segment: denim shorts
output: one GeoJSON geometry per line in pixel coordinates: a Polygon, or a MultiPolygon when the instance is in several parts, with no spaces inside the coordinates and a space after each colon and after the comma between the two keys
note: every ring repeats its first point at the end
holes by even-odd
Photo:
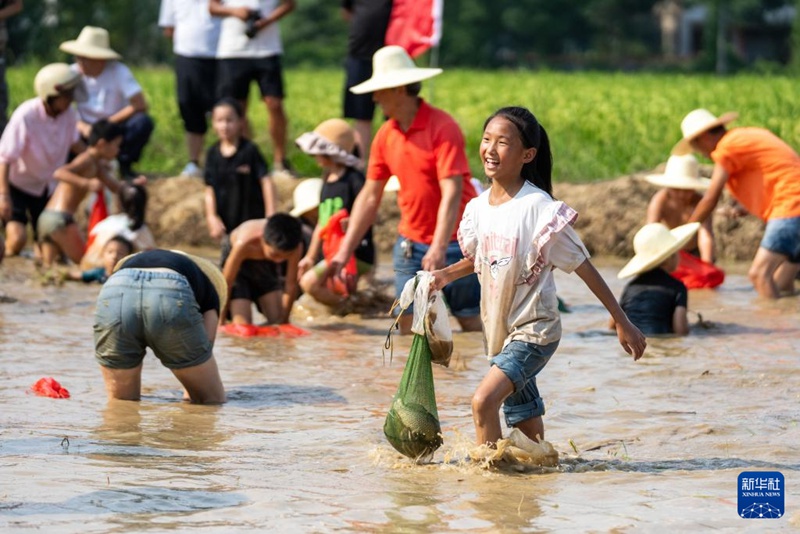
{"type": "Polygon", "coordinates": [[[131,369],[140,365],[145,355],[146,347],[150,347],[156,356],[169,369],[179,369],[200,365],[212,357],[212,343],[208,338],[200,309],[190,285],[184,276],[176,272],[135,269],[130,268],[118,271],[109,278],[98,295],[94,326],[95,355],[99,365],[114,369],[131,369]]]}
{"type": "MultiPolygon", "coordinates": [[[[456,317],[468,317],[480,315],[480,285],[476,274],[472,273],[445,286],[442,291],[451,314],[456,317]]],[[[399,298],[407,281],[414,278],[417,272],[422,270],[422,259],[429,249],[429,245],[413,242],[401,236],[396,241],[393,251],[393,266],[395,273],[396,298],[399,298]]],[[[464,258],[457,240],[448,245],[445,258],[446,265],[451,265],[464,258]]],[[[404,313],[409,314],[414,309],[412,304],[404,313]]]]}
{"type": "Polygon", "coordinates": [[[768,221],[766,227],[760,246],[765,249],[788,257],[791,263],[800,263],[800,217],[773,219],[768,221]]]}
{"type": "Polygon", "coordinates": [[[514,386],[514,392],[505,400],[503,408],[506,424],[510,427],[532,418],[541,416],[545,414],[545,407],[536,385],[536,376],[546,365],[558,346],[558,341],[545,345],[541,345],[520,341],[511,341],[502,351],[491,360],[491,365],[497,366],[512,382],[514,386]]]}

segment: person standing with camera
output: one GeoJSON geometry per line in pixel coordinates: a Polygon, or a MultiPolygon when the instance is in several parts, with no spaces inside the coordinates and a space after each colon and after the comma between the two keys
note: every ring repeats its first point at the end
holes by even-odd
{"type": "Polygon", "coordinates": [[[292,172],[286,154],[286,135],[288,122],[283,105],[284,92],[281,59],[283,51],[278,21],[296,8],[295,0],[209,0],[209,13],[222,19],[217,55],[218,97],[231,97],[240,102],[246,115],[248,94],[251,82],[256,81],[269,116],[269,132],[273,147],[273,174],[281,172],[292,172]]]}

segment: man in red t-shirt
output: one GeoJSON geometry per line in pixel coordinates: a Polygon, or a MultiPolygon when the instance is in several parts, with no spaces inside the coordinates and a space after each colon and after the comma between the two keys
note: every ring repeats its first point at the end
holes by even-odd
{"type": "MultiPolygon", "coordinates": [[[[398,298],[406,282],[414,277],[419,270],[433,271],[457,262],[463,257],[455,234],[467,202],[477,196],[471,182],[463,135],[456,121],[443,111],[431,106],[419,97],[421,82],[441,73],[441,69],[418,68],[402,47],[386,45],[373,55],[373,76],[350,90],[356,94],[373,93],[373,98],[388,118],[378,131],[371,145],[366,184],[355,201],[346,235],[338,252],[329,263],[325,276],[340,276],[341,270],[376,217],[386,182],[395,174],[399,181],[398,203],[401,217],[398,229],[399,236],[394,251],[395,286],[398,298]]],[[[480,290],[477,277],[472,275],[447,286],[443,291],[450,310],[465,331],[480,331],[480,290]]],[[[401,333],[410,333],[412,314],[406,313],[400,318],[401,333]]]]}
{"type": "Polygon", "coordinates": [[[713,160],[715,164],[709,188],[696,207],[689,222],[702,222],[711,214],[726,186],[733,197],[752,214],[766,222],[765,232],[749,271],[749,276],[760,296],[773,299],[785,294],[793,294],[795,278],[800,270],[800,155],[787,144],[768,130],[750,127],[727,130],[725,125],[737,117],[736,113],[727,113],[718,118],[705,109],[697,109],[687,115],[681,123],[683,138],[673,150],[674,155],[695,151],[713,160]]]}

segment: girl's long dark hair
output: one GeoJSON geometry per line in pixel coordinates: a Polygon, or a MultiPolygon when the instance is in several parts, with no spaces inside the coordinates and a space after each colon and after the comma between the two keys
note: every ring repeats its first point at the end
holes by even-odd
{"type": "Polygon", "coordinates": [[[147,202],[148,198],[146,189],[142,185],[126,184],[122,185],[118,193],[122,210],[131,220],[130,227],[131,230],[138,230],[144,223],[147,202]]]}
{"type": "Polygon", "coordinates": [[[532,161],[523,165],[521,174],[524,179],[552,196],[552,168],[553,162],[549,139],[545,130],[531,112],[524,107],[512,106],[499,109],[484,122],[484,130],[490,121],[497,117],[505,118],[517,127],[524,147],[537,149],[536,155],[532,161]]]}

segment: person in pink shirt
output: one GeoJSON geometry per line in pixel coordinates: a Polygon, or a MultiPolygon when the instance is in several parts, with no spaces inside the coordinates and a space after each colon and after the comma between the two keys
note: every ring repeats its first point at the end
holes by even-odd
{"type": "Polygon", "coordinates": [[[44,209],[55,186],[53,175],[56,169],[65,163],[70,149],[77,153],[84,149],[76,127],[78,116],[71,102],[86,100],[87,94],[81,76],[64,63],[55,63],[43,67],[35,77],[34,86],[37,97],[23,102],[13,113],[0,139],[0,217],[6,224],[5,254],[10,256],[19,254],[26,242],[26,225],[31,222],[34,234],[34,243],[37,239],[36,229],[39,216],[44,209]]]}

